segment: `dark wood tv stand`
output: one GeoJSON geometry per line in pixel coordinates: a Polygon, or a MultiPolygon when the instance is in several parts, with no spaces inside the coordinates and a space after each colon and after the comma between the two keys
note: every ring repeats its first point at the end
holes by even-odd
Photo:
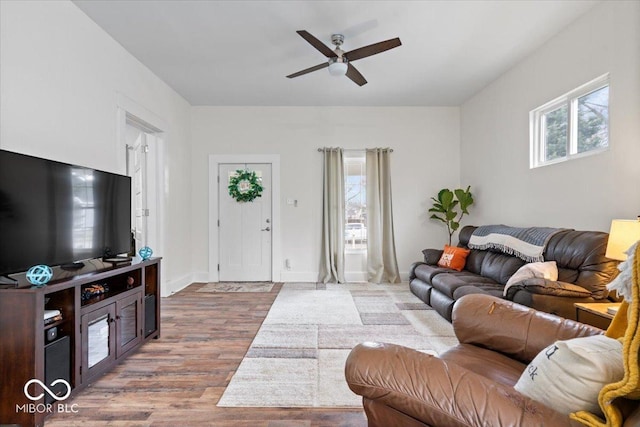
{"type": "Polygon", "coordinates": [[[19,287],[12,289],[0,289],[0,397],[0,425],[42,426],[47,415],[62,410],[72,410],[70,398],[121,361],[147,341],[160,336],[160,257],[144,261],[134,261],[125,265],[92,260],[81,269],[72,272],[54,268],[54,278],[45,287],[30,287],[23,277],[19,277],[19,287]],[[59,310],[62,317],[45,325],[44,318],[45,310],[59,310]],[[52,382],[62,378],[71,385],[70,396],[62,400],[69,389],[60,380],[55,387],[50,387],[52,382]],[[38,381],[52,389],[56,397],[39,385],[38,381]],[[53,327],[58,335],[52,339],[53,327]],[[25,394],[26,382],[31,382],[25,394]]]}

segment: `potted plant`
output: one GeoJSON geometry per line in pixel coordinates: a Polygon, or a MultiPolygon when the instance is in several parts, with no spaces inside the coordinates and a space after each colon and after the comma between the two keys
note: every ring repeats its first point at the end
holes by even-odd
{"type": "Polygon", "coordinates": [[[437,198],[432,197],[433,207],[428,210],[433,213],[430,218],[440,221],[446,224],[449,235],[449,245],[451,245],[451,239],[454,232],[459,228],[462,217],[466,214],[469,214],[468,209],[474,202],[473,197],[470,191],[470,185],[466,190],[460,189],[451,190],[446,188],[439,191],[437,198]]]}

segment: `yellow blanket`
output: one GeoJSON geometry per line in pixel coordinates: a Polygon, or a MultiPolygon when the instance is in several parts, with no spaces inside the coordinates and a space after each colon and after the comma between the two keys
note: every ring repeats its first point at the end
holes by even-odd
{"type": "Polygon", "coordinates": [[[640,245],[636,244],[629,258],[627,267],[632,269],[631,279],[627,285],[630,290],[631,301],[625,299],[606,333],[607,336],[623,340],[623,350],[624,376],[620,381],[606,385],[600,391],[598,401],[604,415],[605,420],[584,410],[570,415],[571,418],[587,426],[594,427],[621,427],[624,421],[621,406],[621,399],[631,399],[636,400],[640,399],[640,370],[639,366],[640,334],[639,314],[640,310],[640,245]]]}

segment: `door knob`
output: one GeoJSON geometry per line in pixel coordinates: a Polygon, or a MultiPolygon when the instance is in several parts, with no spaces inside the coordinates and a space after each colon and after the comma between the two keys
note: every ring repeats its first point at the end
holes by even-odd
{"type": "Polygon", "coordinates": [[[260,230],[263,231],[270,231],[270,227],[267,226],[266,228],[260,230]]]}

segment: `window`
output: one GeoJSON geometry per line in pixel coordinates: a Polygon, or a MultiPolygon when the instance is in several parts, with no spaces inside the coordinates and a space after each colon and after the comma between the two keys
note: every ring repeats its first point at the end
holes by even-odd
{"type": "Polygon", "coordinates": [[[345,153],[344,163],[345,177],[345,249],[352,251],[366,251],[367,239],[366,214],[366,167],[364,152],[357,152],[345,153]]]}
{"type": "Polygon", "coordinates": [[[73,236],[72,236],[75,259],[83,259],[81,255],[82,250],[91,249],[94,247],[95,216],[94,191],[94,178],[93,171],[83,168],[72,168],[72,174],[71,179],[72,183],[73,209],[73,236]]]}
{"type": "Polygon", "coordinates": [[[530,112],[531,143],[530,167],[534,168],[604,151],[609,147],[609,78],[608,73],[530,112]]]}

